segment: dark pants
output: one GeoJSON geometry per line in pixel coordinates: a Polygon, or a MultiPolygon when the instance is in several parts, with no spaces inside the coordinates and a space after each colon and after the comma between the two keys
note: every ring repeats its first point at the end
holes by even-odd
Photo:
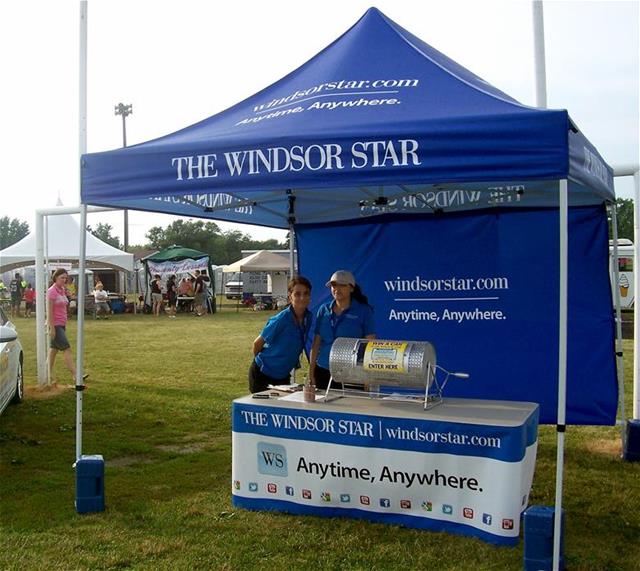
{"type": "Polygon", "coordinates": [[[248,375],[250,392],[253,393],[264,391],[268,389],[268,385],[274,385],[289,384],[289,377],[278,379],[272,378],[261,371],[259,366],[254,359],[249,369],[248,375]]]}
{"type": "MultiPolygon", "coordinates": [[[[326,390],[328,386],[331,376],[330,371],[316,364],[315,371],[315,384],[317,389],[326,390]]],[[[341,386],[335,386],[334,387],[335,383],[331,383],[333,388],[341,388],[341,386]]]]}

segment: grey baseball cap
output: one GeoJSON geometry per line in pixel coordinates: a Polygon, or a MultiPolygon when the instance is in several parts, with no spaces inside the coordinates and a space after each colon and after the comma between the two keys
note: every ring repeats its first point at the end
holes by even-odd
{"type": "Polygon", "coordinates": [[[350,285],[355,287],[356,283],[354,275],[350,272],[346,270],[338,270],[332,274],[331,279],[325,284],[328,288],[332,283],[343,285],[350,285]]]}

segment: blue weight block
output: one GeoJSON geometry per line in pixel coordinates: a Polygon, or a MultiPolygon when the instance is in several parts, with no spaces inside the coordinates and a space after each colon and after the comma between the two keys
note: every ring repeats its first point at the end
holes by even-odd
{"type": "Polygon", "coordinates": [[[640,461],[640,419],[631,419],[627,420],[626,431],[626,440],[625,447],[623,454],[624,459],[631,462],[640,461]]]}
{"type": "MultiPolygon", "coordinates": [[[[531,506],[524,513],[524,571],[551,571],[553,562],[554,520],[556,508],[547,506],[531,506]]],[[[560,556],[559,569],[564,570],[564,509],[561,516],[560,556]]]]}
{"type": "Polygon", "coordinates": [[[105,507],[104,480],[104,461],[102,455],[87,455],[80,458],[75,464],[76,476],[76,494],[75,505],[77,513],[81,514],[104,511],[105,507]]]}

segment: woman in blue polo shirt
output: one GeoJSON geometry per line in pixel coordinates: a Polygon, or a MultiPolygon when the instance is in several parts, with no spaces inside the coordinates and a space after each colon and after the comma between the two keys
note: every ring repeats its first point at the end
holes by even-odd
{"type": "Polygon", "coordinates": [[[311,298],[311,284],[308,279],[298,276],[290,280],[288,286],[288,297],[290,305],[269,320],[259,336],[254,340],[253,347],[254,359],[249,370],[249,386],[252,393],[259,392],[267,389],[269,384],[288,384],[290,371],[295,368],[299,367],[299,357],[305,345],[305,341],[308,335],[312,318],[311,312],[307,309],[311,298]]]}
{"type": "Polygon", "coordinates": [[[321,389],[326,389],[330,380],[329,357],[332,344],[336,338],[341,337],[375,339],[373,310],[366,297],[358,286],[352,273],[345,270],[339,270],[334,273],[326,285],[331,288],[333,300],[319,308],[316,318],[315,334],[310,357],[310,383],[321,389]]]}

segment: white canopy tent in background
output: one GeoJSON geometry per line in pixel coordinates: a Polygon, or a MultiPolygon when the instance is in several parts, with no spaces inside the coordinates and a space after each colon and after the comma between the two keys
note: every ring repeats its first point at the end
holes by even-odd
{"type": "MultiPolygon", "coordinates": [[[[294,275],[293,252],[287,256],[266,250],[260,250],[233,263],[222,267],[223,274],[250,272],[263,272],[269,274],[271,283],[271,293],[275,296],[286,296],[287,287],[286,286],[287,280],[286,275],[290,276],[294,275]],[[287,274],[278,276],[277,274],[287,274]]],[[[224,284],[227,280],[223,280],[223,291],[224,289],[224,284]]]]}
{"type": "MultiPolygon", "coordinates": [[[[48,217],[44,237],[45,258],[51,263],[70,263],[77,267],[80,257],[80,249],[78,237],[80,233],[80,225],[70,214],[48,217]]],[[[126,271],[133,271],[133,255],[120,250],[102,241],[87,231],[86,236],[86,264],[88,268],[109,268],[126,271]]],[[[6,271],[35,264],[36,256],[36,233],[32,232],[23,239],[0,252],[0,272],[6,271]]]]}
{"type": "MultiPolygon", "coordinates": [[[[78,208],[58,208],[37,212],[36,230],[15,244],[0,252],[0,272],[36,264],[36,330],[38,383],[42,385],[48,382],[48,377],[46,364],[45,295],[47,284],[45,277],[45,262],[50,267],[56,264],[71,264],[79,269],[77,274],[85,274],[85,267],[94,268],[110,268],[129,272],[133,270],[134,256],[118,249],[102,241],[88,231],[80,232],[81,225],[70,213],[78,212],[78,208]],[[86,265],[81,259],[81,243],[83,235],[86,242],[86,265]]],[[[84,309],[84,280],[78,280],[78,314],[84,309]]],[[[92,209],[92,211],[101,211],[106,209],[92,209]]]]}
{"type": "Polygon", "coordinates": [[[246,272],[265,272],[290,271],[290,263],[288,257],[265,250],[261,250],[229,265],[223,266],[223,273],[246,272]]]}

